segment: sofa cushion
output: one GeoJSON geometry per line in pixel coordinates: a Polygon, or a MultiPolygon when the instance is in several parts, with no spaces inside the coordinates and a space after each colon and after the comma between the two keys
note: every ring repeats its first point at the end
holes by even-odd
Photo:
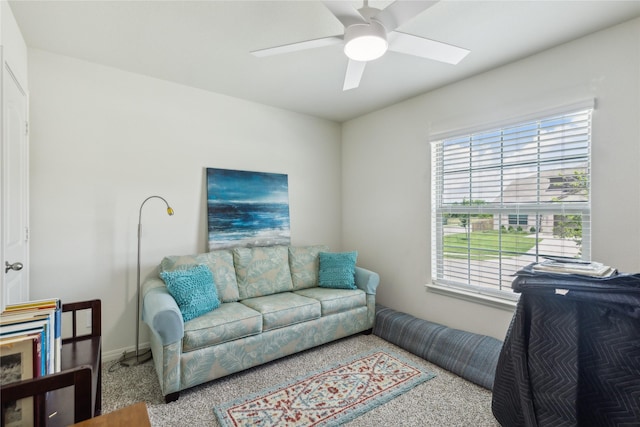
{"type": "Polygon", "coordinates": [[[288,260],[288,248],[284,246],[272,246],[268,247],[233,248],[234,262],[239,291],[240,300],[274,294],[281,292],[291,291],[293,287],[288,260]]]}
{"type": "Polygon", "coordinates": [[[355,282],[355,266],[357,258],[357,251],[351,252],[336,253],[322,252],[319,253],[319,286],[327,288],[352,289],[357,289],[355,282]]]}
{"type": "Polygon", "coordinates": [[[189,264],[203,264],[209,267],[214,279],[218,293],[221,302],[231,302],[238,301],[239,297],[238,287],[234,268],[233,255],[230,250],[217,250],[211,252],[194,255],[178,256],[168,256],[163,259],[160,265],[160,271],[169,271],[174,270],[182,265],[189,264]]]}
{"type": "Polygon", "coordinates": [[[348,289],[333,289],[316,287],[296,291],[293,293],[306,297],[314,299],[319,301],[321,305],[322,316],[343,312],[359,307],[366,306],[366,296],[365,292],[359,289],[354,290],[348,289]]]}
{"type": "Polygon", "coordinates": [[[220,303],[210,270],[204,265],[199,265],[191,266],[185,265],[173,271],[164,271],[159,274],[165,283],[171,296],[175,299],[185,322],[211,311],[219,307],[220,303]]]}
{"type": "Polygon", "coordinates": [[[242,300],[241,303],[261,313],[263,318],[263,331],[275,329],[310,320],[316,319],[321,317],[321,307],[319,301],[289,292],[282,293],[259,297],[242,300]]]}
{"type": "Polygon", "coordinates": [[[224,303],[217,309],[204,315],[185,323],[184,328],[183,347],[183,351],[186,352],[200,348],[214,345],[258,334],[262,332],[262,315],[254,310],[238,302],[233,302],[229,303],[224,303]]]}
{"type": "Polygon", "coordinates": [[[323,245],[317,245],[315,246],[289,247],[289,262],[294,290],[310,288],[318,286],[319,252],[327,252],[329,248],[323,245]]]}

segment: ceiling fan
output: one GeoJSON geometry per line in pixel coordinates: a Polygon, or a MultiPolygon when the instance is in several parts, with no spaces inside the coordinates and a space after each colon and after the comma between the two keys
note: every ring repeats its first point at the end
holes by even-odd
{"type": "Polygon", "coordinates": [[[363,8],[357,9],[348,1],[322,1],[330,11],[345,27],[344,35],[339,35],[310,40],[269,48],[252,51],[255,56],[262,57],[344,43],[344,52],[349,59],[343,87],[343,91],[358,88],[367,62],[379,58],[388,50],[453,64],[457,64],[468,54],[469,50],[441,42],[397,31],[396,29],[436,3],[437,1],[398,0],[381,10],[367,5],[369,0],[364,0],[363,8]]]}

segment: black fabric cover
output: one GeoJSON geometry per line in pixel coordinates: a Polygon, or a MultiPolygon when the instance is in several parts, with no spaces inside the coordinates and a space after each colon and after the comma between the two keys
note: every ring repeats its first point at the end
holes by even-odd
{"type": "Polygon", "coordinates": [[[640,426],[640,275],[618,275],[605,279],[587,278],[583,276],[535,273],[530,267],[520,271],[512,286],[521,296],[501,351],[494,381],[492,407],[493,414],[502,426],[640,426]]]}

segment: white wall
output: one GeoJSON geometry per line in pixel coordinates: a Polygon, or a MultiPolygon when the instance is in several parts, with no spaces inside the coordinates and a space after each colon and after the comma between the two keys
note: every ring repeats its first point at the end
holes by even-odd
{"type": "MultiPolygon", "coordinates": [[[[284,173],[289,174],[292,237],[293,244],[326,243],[335,249],[358,249],[360,264],[382,274],[377,300],[387,306],[459,328],[503,338],[512,313],[426,292],[424,286],[430,279],[430,166],[428,137],[433,133],[495,121],[595,96],[598,103],[593,122],[593,258],[629,271],[640,271],[640,210],[640,49],[640,20],[635,20],[348,122],[341,127],[335,123],[190,88],[37,50],[29,50],[29,80],[31,95],[31,297],[38,298],[56,295],[67,301],[102,298],[105,357],[133,347],[135,340],[135,302],[136,230],[140,203],[152,193],[166,197],[177,213],[168,218],[160,201],[149,201],[143,213],[143,277],[150,273],[164,255],[206,251],[204,167],[214,167],[284,173]]],[[[142,342],[148,341],[143,327],[142,342]]]]}
{"type": "Polygon", "coordinates": [[[624,271],[640,271],[640,155],[640,19],[632,21],[586,37],[345,123],[343,129],[343,246],[359,249],[359,262],[378,271],[382,277],[377,300],[387,306],[454,327],[503,338],[513,313],[428,292],[423,287],[431,278],[430,216],[430,156],[429,135],[515,117],[594,97],[598,104],[593,116],[592,151],[592,248],[592,258],[615,266],[624,271]]]}
{"type": "MultiPolygon", "coordinates": [[[[292,244],[326,244],[338,251],[341,240],[341,211],[340,124],[186,87],[38,50],[29,50],[29,74],[31,91],[31,298],[58,296],[67,301],[101,298],[103,305],[103,347],[107,358],[135,346],[137,224],[140,204],[149,195],[162,195],[176,211],[170,218],[160,200],[150,200],[143,210],[142,277],[148,275],[165,255],[206,252],[205,167],[288,173],[292,244]]],[[[141,329],[141,343],[147,343],[147,330],[141,329]]]]}
{"type": "Polygon", "coordinates": [[[0,43],[2,46],[2,53],[3,59],[11,68],[13,74],[20,85],[25,91],[28,89],[27,74],[27,47],[8,2],[5,0],[0,0],[0,43]]]}

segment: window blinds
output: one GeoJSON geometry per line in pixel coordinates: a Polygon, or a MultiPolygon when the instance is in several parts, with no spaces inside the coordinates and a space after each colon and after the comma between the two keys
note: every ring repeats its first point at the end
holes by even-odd
{"type": "Polygon", "coordinates": [[[533,120],[502,128],[448,138],[432,143],[432,207],[433,279],[439,283],[499,291],[510,290],[511,275],[524,266],[545,256],[559,256],[590,259],[590,171],[591,109],[584,110],[533,120]]]}

